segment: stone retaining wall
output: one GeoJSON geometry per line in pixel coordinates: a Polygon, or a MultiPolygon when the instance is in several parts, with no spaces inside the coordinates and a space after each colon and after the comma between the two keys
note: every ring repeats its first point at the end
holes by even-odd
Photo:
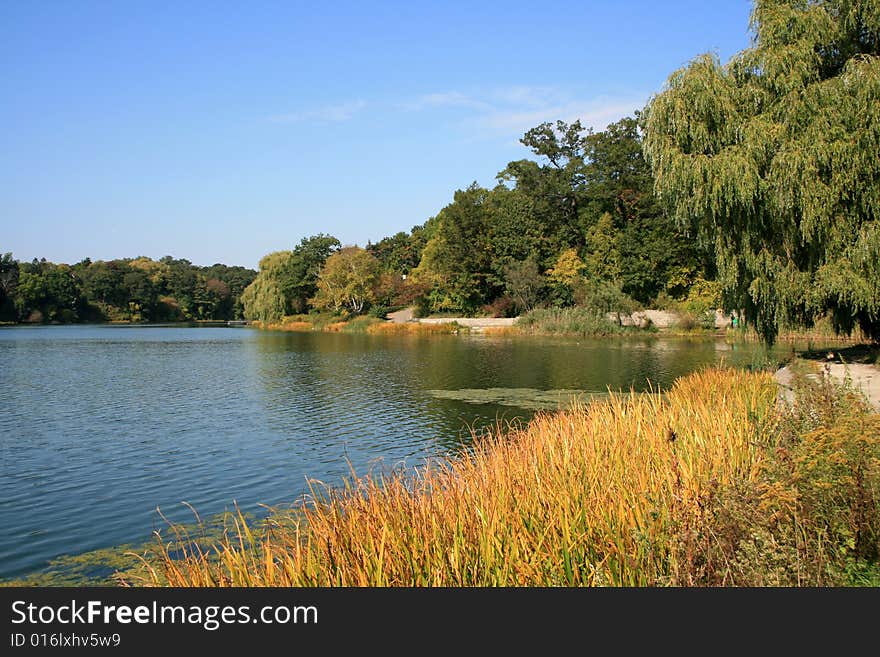
{"type": "MultiPolygon", "coordinates": [[[[644,326],[649,322],[657,328],[669,328],[674,327],[679,323],[680,314],[670,311],[652,310],[636,311],[631,315],[620,315],[621,325],[628,326],[644,326]]],[[[456,322],[460,325],[472,328],[499,327],[507,327],[515,325],[519,318],[453,318],[417,318],[412,321],[429,324],[439,324],[456,322]]],[[[731,326],[731,317],[718,310],[715,314],[714,326],[719,329],[731,326]]],[[[618,319],[618,313],[608,313],[607,318],[616,323],[618,319]]]]}

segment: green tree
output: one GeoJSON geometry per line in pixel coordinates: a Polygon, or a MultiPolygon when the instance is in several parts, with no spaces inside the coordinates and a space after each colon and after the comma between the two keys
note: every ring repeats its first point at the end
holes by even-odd
{"type": "Polygon", "coordinates": [[[506,281],[506,269],[515,263],[532,259],[541,269],[551,266],[556,254],[553,250],[552,239],[546,235],[544,226],[540,219],[534,200],[518,188],[512,190],[499,183],[487,196],[487,215],[489,238],[492,250],[492,265],[499,280],[506,281]]]}
{"type": "Polygon", "coordinates": [[[6,253],[0,256],[0,321],[15,321],[17,315],[14,301],[19,280],[19,263],[13,258],[12,253],[6,253]]]}
{"type": "Polygon", "coordinates": [[[685,268],[710,277],[715,273],[712,266],[706,267],[705,251],[659,204],[654,194],[651,170],[643,155],[642,140],[636,117],[626,117],[597,133],[590,133],[584,138],[587,163],[585,168],[584,221],[588,244],[585,258],[593,276],[609,281],[614,280],[624,293],[643,303],[649,303],[668,286],[669,279],[685,268]]]}
{"type": "Polygon", "coordinates": [[[309,300],[317,291],[318,275],[328,256],[341,245],[336,238],[322,233],[302,240],[292,251],[281,251],[268,254],[259,263],[259,271],[253,280],[241,294],[242,313],[245,318],[263,321],[279,321],[284,315],[307,312],[309,300]]]}
{"type": "Polygon", "coordinates": [[[123,276],[128,267],[120,261],[95,261],[80,270],[83,284],[83,292],[91,300],[120,307],[127,304],[127,298],[123,283],[123,276]]]}
{"type": "Polygon", "coordinates": [[[368,244],[365,249],[375,256],[382,266],[383,271],[392,272],[405,275],[409,274],[419,263],[425,243],[422,227],[417,226],[408,234],[402,231],[390,237],[386,237],[374,244],[368,244]]]}
{"type": "Polygon", "coordinates": [[[569,245],[578,248],[583,245],[584,233],[581,226],[581,208],[585,187],[585,143],[583,137],[584,129],[578,120],[570,124],[557,120],[556,125],[546,122],[526,132],[520,141],[542,159],[541,163],[526,159],[511,162],[497,175],[500,181],[513,182],[518,190],[532,201],[531,210],[543,226],[543,233],[550,242],[549,252],[556,253],[569,245]]]}
{"type": "Polygon", "coordinates": [[[725,308],[742,310],[767,343],[773,343],[781,324],[809,324],[820,314],[829,312],[837,330],[847,333],[858,324],[867,335],[880,339],[880,230],[877,222],[880,194],[880,6],[875,0],[757,0],[752,13],[753,45],[722,66],[715,56],[703,55],[670,76],[665,89],[652,100],[646,112],[645,150],[655,173],[655,190],[677,219],[692,223],[714,248],[725,308]]]}
{"type": "Polygon", "coordinates": [[[338,312],[344,308],[355,314],[360,314],[368,304],[375,300],[375,290],[381,269],[379,261],[369,252],[357,246],[349,246],[341,249],[328,257],[318,276],[317,293],[310,302],[316,309],[327,309],[338,312]]]}
{"type": "Polygon", "coordinates": [[[83,304],[79,283],[70,265],[55,265],[42,260],[39,264],[35,262],[20,273],[15,302],[19,317],[27,321],[38,321],[69,322],[77,320],[83,304]]]}
{"type": "Polygon", "coordinates": [[[522,312],[526,312],[533,309],[542,296],[546,281],[537,264],[533,258],[509,264],[505,269],[505,289],[515,303],[518,310],[522,312]]]}
{"type": "Polygon", "coordinates": [[[243,315],[243,308],[240,301],[241,294],[244,290],[256,277],[257,272],[251,269],[239,266],[231,266],[217,263],[209,267],[202,267],[199,273],[204,280],[205,294],[213,302],[213,319],[241,319],[243,315]],[[215,280],[225,286],[228,294],[224,295],[221,287],[210,282],[215,280]]]}
{"type": "Polygon", "coordinates": [[[498,289],[492,264],[492,246],[490,237],[486,190],[474,183],[466,190],[456,190],[453,202],[445,207],[437,216],[436,232],[424,248],[419,266],[413,273],[414,279],[431,287],[426,300],[430,311],[449,310],[467,313],[472,313],[497,295],[498,289]]]}
{"type": "Polygon", "coordinates": [[[618,246],[619,238],[618,232],[614,225],[613,218],[609,212],[604,212],[595,225],[587,231],[587,256],[584,263],[589,276],[597,280],[610,281],[616,281],[621,275],[621,258],[618,246]]]}
{"type": "Polygon", "coordinates": [[[318,276],[328,257],[341,246],[339,239],[322,233],[317,235],[302,239],[300,243],[293,249],[289,258],[279,273],[279,283],[284,296],[286,312],[291,313],[307,312],[309,299],[313,297],[317,291],[318,276]]]}
{"type": "Polygon", "coordinates": [[[268,254],[259,261],[259,273],[243,292],[241,296],[244,317],[249,320],[256,320],[264,322],[278,322],[287,312],[287,306],[284,292],[282,286],[282,279],[292,255],[292,251],[280,251],[268,254]]]}
{"type": "Polygon", "coordinates": [[[155,319],[155,310],[157,299],[157,292],[148,272],[144,269],[136,267],[130,267],[128,272],[123,275],[123,284],[131,317],[135,321],[155,319]]]}

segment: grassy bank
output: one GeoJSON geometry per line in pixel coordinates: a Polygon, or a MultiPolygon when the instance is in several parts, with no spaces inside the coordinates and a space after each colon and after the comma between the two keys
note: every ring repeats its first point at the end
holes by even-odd
{"type": "Polygon", "coordinates": [[[713,369],[680,379],[669,392],[619,396],[561,413],[541,415],[523,429],[483,438],[451,461],[431,464],[417,474],[355,479],[342,489],[328,489],[316,484],[298,513],[273,515],[259,528],[235,521],[225,538],[211,548],[158,545],[146,575],[128,580],[134,584],[200,586],[535,585],[827,585],[880,584],[880,415],[871,415],[857,397],[825,380],[817,384],[799,378],[797,403],[781,412],[777,408],[777,389],[771,374],[713,369]]]}

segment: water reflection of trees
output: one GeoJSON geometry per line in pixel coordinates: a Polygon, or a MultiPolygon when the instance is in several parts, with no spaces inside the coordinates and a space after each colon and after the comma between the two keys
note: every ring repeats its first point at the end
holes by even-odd
{"type": "Polygon", "coordinates": [[[359,474],[378,464],[385,468],[423,463],[424,458],[467,444],[471,432],[513,421],[527,421],[534,411],[495,403],[470,403],[461,399],[433,397],[428,391],[499,388],[530,388],[540,390],[576,389],[596,392],[669,387],[676,377],[702,366],[718,362],[727,345],[711,340],[632,339],[578,340],[444,336],[414,337],[313,333],[259,333],[251,343],[250,359],[259,383],[258,394],[264,425],[253,429],[263,432],[278,457],[286,459],[312,478],[336,480],[350,473],[349,462],[359,474]]]}

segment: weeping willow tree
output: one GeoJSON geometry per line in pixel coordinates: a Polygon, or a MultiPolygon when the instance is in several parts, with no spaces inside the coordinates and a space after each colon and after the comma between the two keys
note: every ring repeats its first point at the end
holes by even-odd
{"type": "Polygon", "coordinates": [[[756,0],[752,15],[753,44],[725,65],[705,54],[671,75],[664,90],[652,99],[644,115],[645,151],[654,172],[656,193],[681,222],[689,223],[703,239],[714,245],[725,307],[742,311],[768,344],[774,341],[781,325],[809,326],[820,316],[828,313],[837,332],[849,334],[857,325],[872,339],[880,338],[880,110],[880,0],[756,0]]]}
{"type": "Polygon", "coordinates": [[[293,255],[291,251],[279,251],[264,256],[259,262],[259,272],[253,281],[242,293],[241,300],[245,319],[267,322],[275,322],[280,321],[286,311],[285,296],[283,292],[283,275],[293,255]]]}

